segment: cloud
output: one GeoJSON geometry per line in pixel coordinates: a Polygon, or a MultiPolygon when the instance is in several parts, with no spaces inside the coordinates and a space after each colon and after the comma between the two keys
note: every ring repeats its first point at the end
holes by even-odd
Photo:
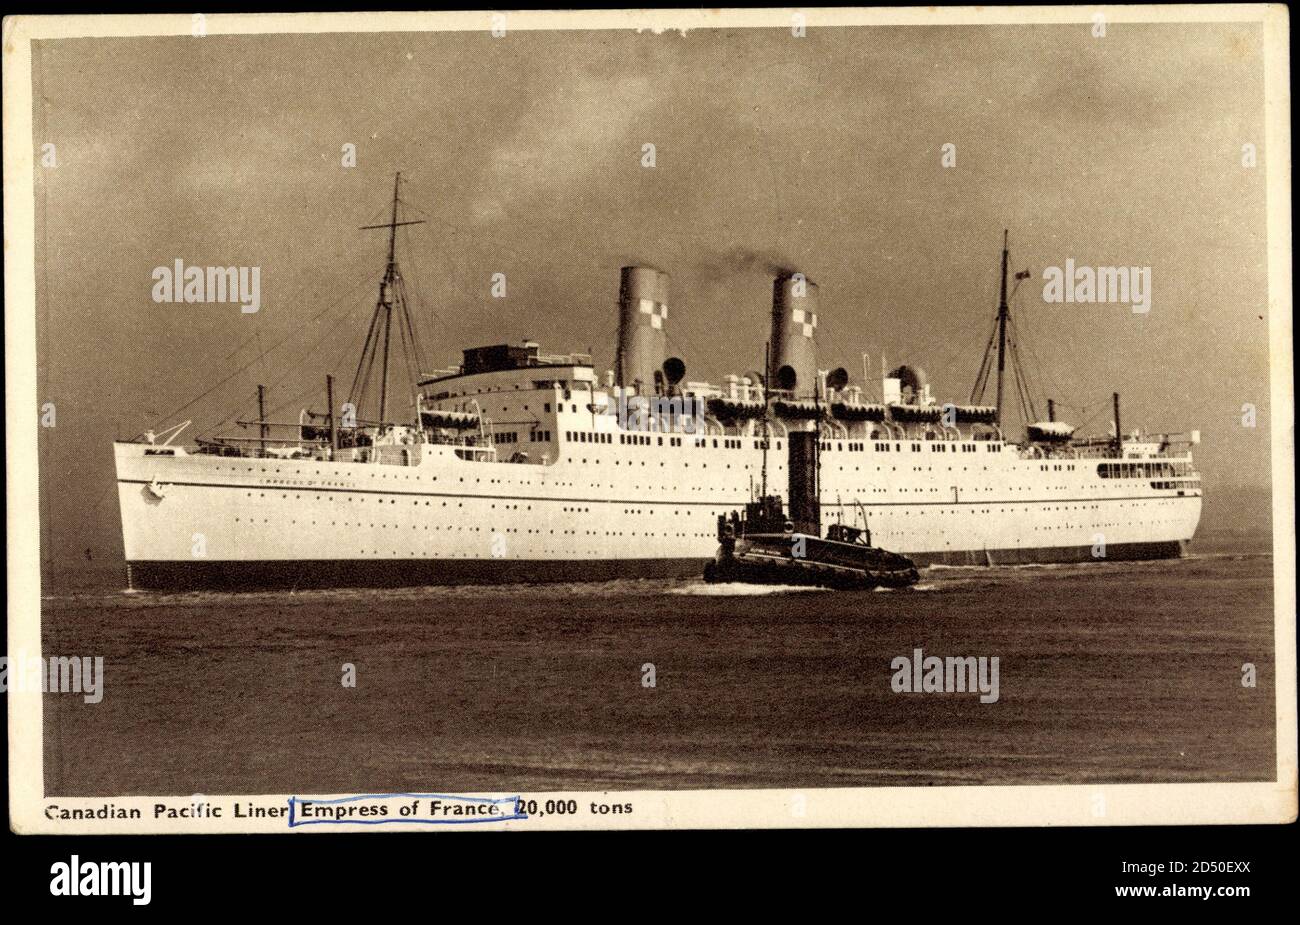
{"type": "Polygon", "coordinates": [[[639,156],[640,144],[634,142],[634,128],[662,96],[662,90],[641,74],[612,78],[587,72],[568,85],[557,84],[524,112],[511,136],[487,155],[485,168],[477,184],[478,194],[471,203],[471,212],[477,221],[496,221],[505,217],[509,210],[527,209],[543,196],[564,202],[567,192],[586,183],[625,146],[627,158],[639,156]]]}

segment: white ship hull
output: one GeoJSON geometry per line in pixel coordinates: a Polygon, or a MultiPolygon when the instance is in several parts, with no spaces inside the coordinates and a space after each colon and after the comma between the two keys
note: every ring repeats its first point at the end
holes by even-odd
{"type": "MultiPolygon", "coordinates": [[[[696,573],[717,548],[716,517],[743,507],[762,477],[763,451],[752,437],[703,438],[703,447],[689,437],[674,446],[555,442],[553,462],[518,464],[460,458],[454,445],[416,445],[407,451],[411,464],[214,456],[133,443],[115,444],[125,554],[134,587],[401,585],[448,581],[587,580],[621,576],[696,573]]],[[[944,450],[906,440],[892,444],[828,441],[821,456],[822,520],[860,523],[864,514],[876,545],[908,555],[918,563],[989,564],[1169,557],[1179,555],[1196,530],[1201,508],[1199,481],[1144,477],[1102,478],[1097,471],[1105,459],[1026,459],[1002,442],[951,441],[944,450]]],[[[768,452],[768,485],[779,493],[787,480],[783,453],[768,452]]]]}

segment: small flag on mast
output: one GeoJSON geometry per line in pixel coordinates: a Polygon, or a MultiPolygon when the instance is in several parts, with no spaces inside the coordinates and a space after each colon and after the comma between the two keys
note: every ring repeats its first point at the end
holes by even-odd
{"type": "Polygon", "coordinates": [[[1016,280],[1028,279],[1031,275],[1030,271],[1027,268],[1026,270],[1015,273],[1014,278],[1016,280]]]}

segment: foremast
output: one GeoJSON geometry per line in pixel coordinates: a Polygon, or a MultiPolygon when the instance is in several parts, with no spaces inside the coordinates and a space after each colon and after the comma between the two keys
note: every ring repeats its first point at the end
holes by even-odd
{"type": "MultiPolygon", "coordinates": [[[[374,367],[379,364],[377,413],[375,419],[381,425],[388,423],[389,386],[392,343],[395,328],[405,361],[408,387],[415,388],[425,363],[410,310],[404,282],[396,256],[396,232],[398,227],[423,224],[425,220],[399,220],[401,173],[395,175],[390,221],[386,223],[362,226],[360,230],[388,229],[387,266],[379,284],[379,293],[348,398],[359,418],[375,384],[374,367]]],[[[415,411],[415,426],[419,428],[419,404],[413,395],[412,400],[415,411]]]]}

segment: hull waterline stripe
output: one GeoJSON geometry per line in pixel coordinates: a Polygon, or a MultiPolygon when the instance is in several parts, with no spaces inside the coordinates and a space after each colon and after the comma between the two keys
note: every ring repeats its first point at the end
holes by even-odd
{"type": "MultiPolygon", "coordinates": [[[[467,584],[586,582],[632,577],[694,578],[710,556],[656,559],[477,559],[461,560],[382,558],[302,560],[134,560],[127,563],[134,589],[163,590],[219,589],[241,591],[290,588],[405,587],[428,585],[467,584]]],[[[1120,543],[1109,547],[1105,558],[1094,557],[1087,545],[914,553],[907,555],[919,568],[938,563],[978,567],[1053,562],[1098,563],[1179,558],[1186,549],[1181,541],[1120,543]]]]}

